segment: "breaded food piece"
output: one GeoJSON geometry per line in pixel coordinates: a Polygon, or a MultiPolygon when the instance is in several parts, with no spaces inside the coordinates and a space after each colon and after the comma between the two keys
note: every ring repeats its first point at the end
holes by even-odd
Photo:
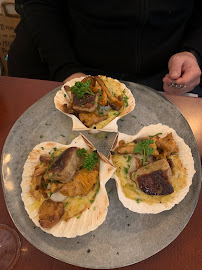
{"type": "Polygon", "coordinates": [[[88,127],[89,127],[102,121],[107,119],[107,116],[106,115],[102,116],[99,115],[95,113],[80,113],[79,116],[80,121],[85,125],[88,127]]]}
{"type": "Polygon", "coordinates": [[[39,222],[42,228],[51,228],[56,224],[57,224],[63,215],[64,213],[64,208],[63,203],[59,202],[54,202],[50,199],[48,199],[43,202],[39,209],[39,222]]]}
{"type": "Polygon", "coordinates": [[[162,138],[159,138],[156,142],[157,147],[167,153],[166,154],[166,155],[170,155],[172,153],[178,153],[179,151],[179,149],[173,137],[172,133],[167,134],[165,137],[162,138]]]}

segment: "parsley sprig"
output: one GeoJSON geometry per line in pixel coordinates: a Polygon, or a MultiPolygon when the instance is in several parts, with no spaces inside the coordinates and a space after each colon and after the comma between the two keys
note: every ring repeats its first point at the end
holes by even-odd
{"type": "Polygon", "coordinates": [[[78,150],[77,151],[78,155],[80,155],[84,157],[83,168],[84,168],[90,171],[91,170],[92,170],[95,165],[98,161],[98,154],[95,152],[90,153],[92,154],[87,154],[87,151],[83,148],[78,150]]]}
{"type": "Polygon", "coordinates": [[[90,90],[89,86],[90,87],[91,80],[89,80],[85,82],[79,82],[77,81],[74,86],[71,87],[71,91],[74,95],[76,93],[78,98],[80,99],[83,98],[84,94],[88,94],[93,95],[95,94],[90,90]]]}
{"type": "Polygon", "coordinates": [[[154,141],[150,139],[146,139],[144,140],[143,140],[137,143],[137,144],[134,148],[134,153],[138,153],[142,154],[143,158],[143,165],[145,165],[146,158],[154,152],[154,150],[151,146],[149,149],[149,145],[153,144],[154,142],[154,141]]]}

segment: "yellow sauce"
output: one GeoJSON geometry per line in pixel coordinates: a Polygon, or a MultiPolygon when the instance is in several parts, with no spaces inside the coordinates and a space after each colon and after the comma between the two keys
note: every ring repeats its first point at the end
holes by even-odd
{"type": "Polygon", "coordinates": [[[107,111],[106,111],[107,119],[96,124],[92,126],[92,128],[96,127],[96,129],[101,129],[111,122],[114,119],[120,114],[118,113],[121,113],[123,109],[121,109],[121,110],[117,112],[116,110],[110,109],[107,111]]]}
{"type": "Polygon", "coordinates": [[[117,169],[115,173],[116,173],[117,177],[119,178],[122,190],[126,197],[135,200],[139,203],[143,201],[149,204],[158,203],[163,203],[165,204],[174,200],[177,193],[183,188],[187,185],[187,178],[186,169],[184,168],[178,155],[172,155],[168,158],[172,159],[173,163],[172,175],[171,182],[174,189],[174,193],[167,195],[156,196],[158,195],[148,195],[139,189],[138,185],[130,179],[129,173],[125,172],[124,168],[128,168],[127,167],[129,163],[126,160],[123,155],[120,155],[116,154],[112,156],[112,160],[114,165],[117,169]]]}
{"type": "Polygon", "coordinates": [[[87,195],[83,196],[82,197],[78,196],[72,198],[68,198],[63,202],[65,206],[65,213],[62,218],[65,222],[66,221],[72,217],[74,216],[78,216],[76,217],[79,218],[80,214],[86,209],[90,207],[93,203],[96,195],[99,189],[99,180],[94,187],[87,195]]]}

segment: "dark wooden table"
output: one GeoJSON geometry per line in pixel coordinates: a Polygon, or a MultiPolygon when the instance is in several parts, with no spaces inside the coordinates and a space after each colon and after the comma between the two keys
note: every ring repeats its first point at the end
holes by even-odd
{"type": "MultiPolygon", "coordinates": [[[[167,247],[155,255],[138,263],[121,269],[150,270],[198,270],[202,269],[202,242],[200,238],[202,234],[202,196],[200,196],[196,209],[188,224],[178,237],[167,247]]],[[[25,110],[47,93],[53,89],[61,85],[61,83],[57,82],[24,79],[18,78],[0,77],[0,152],[2,150],[5,140],[12,126],[25,110]]],[[[18,231],[15,226],[10,217],[5,204],[2,188],[0,184],[0,224],[6,224],[15,229],[18,233],[20,237],[22,245],[21,250],[21,255],[19,260],[14,268],[16,270],[27,270],[46,269],[50,270],[82,269],[82,268],[70,265],[59,261],[43,253],[30,244],[18,231]]],[[[195,136],[198,145],[201,158],[202,158],[202,98],[196,98],[166,95],[179,109],[183,114],[189,123],[195,136]]]]}

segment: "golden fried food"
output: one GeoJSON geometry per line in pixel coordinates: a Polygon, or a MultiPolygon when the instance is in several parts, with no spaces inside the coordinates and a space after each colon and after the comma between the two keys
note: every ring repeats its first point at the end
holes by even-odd
{"type": "Polygon", "coordinates": [[[64,213],[64,208],[63,203],[58,202],[54,202],[50,199],[48,199],[43,202],[39,209],[39,222],[42,228],[51,228],[56,224],[57,224],[63,215],[64,213]]]}
{"type": "Polygon", "coordinates": [[[120,99],[122,98],[120,97],[118,98],[112,95],[109,91],[105,84],[100,78],[101,77],[97,76],[95,77],[99,85],[101,86],[102,90],[102,95],[100,100],[99,103],[103,106],[107,105],[107,103],[114,109],[118,111],[120,109],[124,106],[124,101],[120,99]]]}
{"type": "Polygon", "coordinates": [[[133,152],[135,146],[137,145],[134,144],[132,145],[124,145],[126,146],[117,147],[116,152],[119,154],[134,154],[134,150],[133,152]]]}
{"type": "Polygon", "coordinates": [[[102,121],[107,119],[107,116],[106,115],[102,116],[99,115],[95,113],[80,113],[79,116],[80,121],[85,125],[88,127],[89,127],[102,121]]]}
{"type": "Polygon", "coordinates": [[[72,180],[72,181],[66,184],[60,189],[60,193],[61,193],[65,196],[73,197],[78,196],[84,196],[89,193],[89,192],[93,187],[97,181],[99,172],[97,170],[89,171],[85,169],[80,169],[82,170],[79,170],[72,180]]]}
{"type": "Polygon", "coordinates": [[[165,137],[162,138],[159,138],[156,142],[157,147],[163,151],[163,155],[166,156],[171,154],[172,153],[178,153],[179,151],[179,149],[173,137],[172,133],[167,134],[165,137]]]}

